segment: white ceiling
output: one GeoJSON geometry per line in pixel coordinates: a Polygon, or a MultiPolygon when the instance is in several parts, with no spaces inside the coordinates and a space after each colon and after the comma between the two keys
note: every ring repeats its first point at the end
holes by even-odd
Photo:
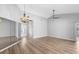
{"type": "MultiPolygon", "coordinates": [[[[37,14],[44,17],[48,18],[49,17],[52,15],[52,10],[55,9],[57,11],[54,13],[58,14],[62,14],[73,13],[79,13],[79,4],[27,4],[25,5],[26,7],[26,11],[32,13],[37,14]]],[[[19,9],[23,11],[24,7],[25,6],[23,4],[19,4],[18,7],[21,8],[19,9]]]]}

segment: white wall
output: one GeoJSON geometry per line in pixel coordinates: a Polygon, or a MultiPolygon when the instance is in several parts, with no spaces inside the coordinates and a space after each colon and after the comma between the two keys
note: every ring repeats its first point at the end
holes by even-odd
{"type": "Polygon", "coordinates": [[[33,34],[34,38],[42,37],[47,36],[47,20],[46,19],[39,16],[34,16],[32,17],[33,23],[33,34]]]}
{"type": "MultiPolygon", "coordinates": [[[[19,9],[15,4],[0,4],[0,17],[2,17],[13,21],[20,22],[21,11],[19,9]]],[[[16,35],[18,38],[18,25],[16,25],[16,35]]]]}
{"type": "Polygon", "coordinates": [[[0,17],[1,17],[15,21],[18,21],[20,17],[20,11],[15,4],[0,4],[0,17]]]}
{"type": "MultiPolygon", "coordinates": [[[[55,21],[50,21],[46,22],[48,21],[44,18],[40,16],[30,13],[26,12],[26,14],[30,16],[30,20],[33,20],[33,34],[34,38],[43,37],[43,36],[47,36],[47,35],[56,37],[63,38],[71,39],[71,40],[75,38],[74,36],[76,35],[74,34],[75,32],[74,33],[75,29],[75,23],[78,23],[79,21],[79,14],[67,14],[59,15],[60,18],[58,19],[53,20],[55,21]]],[[[0,5],[0,17],[6,18],[10,20],[17,21],[17,22],[20,21],[20,16],[24,15],[22,14],[24,13],[20,10],[19,9],[16,5],[12,4],[12,5],[1,4],[3,5],[0,5]]]]}
{"type": "MultiPolygon", "coordinates": [[[[16,5],[12,4],[12,5],[8,5],[8,4],[2,4],[2,5],[0,5],[0,17],[6,18],[7,19],[15,21],[20,22],[20,18],[23,15],[23,12],[16,5]]],[[[40,16],[38,16],[34,14],[28,13],[26,12],[26,14],[29,15],[31,20],[33,20],[33,35],[35,37],[47,36],[47,20],[44,18],[40,16]]],[[[17,29],[18,30],[18,29],[17,29]]],[[[18,31],[17,32],[18,32],[18,31]]],[[[16,35],[17,35],[17,34],[16,35]]]]}
{"type": "Polygon", "coordinates": [[[30,20],[34,21],[33,22],[32,26],[33,24],[33,37],[36,38],[47,36],[47,20],[44,18],[40,16],[35,15],[27,12],[28,13],[26,14],[30,16],[30,20]]]}
{"type": "Polygon", "coordinates": [[[61,18],[58,19],[54,19],[54,21],[49,20],[48,25],[48,29],[49,27],[48,31],[48,35],[53,37],[62,38],[62,39],[65,38],[63,39],[75,40],[75,23],[78,23],[79,21],[79,14],[64,14],[60,15],[57,15],[61,18]]]}

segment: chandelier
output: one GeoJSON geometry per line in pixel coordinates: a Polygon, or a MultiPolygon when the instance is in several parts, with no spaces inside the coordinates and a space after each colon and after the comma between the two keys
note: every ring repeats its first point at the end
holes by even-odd
{"type": "Polygon", "coordinates": [[[24,7],[24,13],[22,17],[20,18],[22,23],[27,23],[29,20],[29,16],[26,16],[25,9],[25,4],[24,7]]]}

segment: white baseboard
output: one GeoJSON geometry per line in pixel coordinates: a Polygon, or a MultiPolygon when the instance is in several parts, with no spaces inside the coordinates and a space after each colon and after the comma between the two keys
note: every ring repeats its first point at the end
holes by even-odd
{"type": "Polygon", "coordinates": [[[61,39],[68,40],[75,41],[75,40],[70,38],[64,37],[57,36],[53,35],[48,36],[51,37],[53,37],[61,39]]]}
{"type": "Polygon", "coordinates": [[[46,37],[52,37],[62,39],[66,40],[77,41],[75,40],[70,38],[57,36],[55,35],[48,35],[50,36],[44,35],[46,36],[35,36],[34,39],[46,37]]]}
{"type": "Polygon", "coordinates": [[[34,36],[33,38],[35,39],[45,37],[47,37],[47,35],[43,35],[45,36],[34,36]]]}
{"type": "Polygon", "coordinates": [[[0,50],[0,52],[1,52],[17,44],[21,41],[20,40],[16,42],[0,50]]]}

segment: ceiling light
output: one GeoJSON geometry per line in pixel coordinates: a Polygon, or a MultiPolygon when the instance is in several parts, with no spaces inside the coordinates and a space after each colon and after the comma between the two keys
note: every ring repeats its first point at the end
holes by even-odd
{"type": "Polygon", "coordinates": [[[55,10],[53,10],[53,14],[49,17],[47,18],[50,19],[54,19],[52,20],[56,19],[60,19],[59,18],[55,13],[55,10]]]}
{"type": "Polygon", "coordinates": [[[25,9],[25,4],[24,7],[24,13],[22,17],[20,18],[22,23],[27,23],[29,20],[29,16],[26,16],[25,9]]]}

